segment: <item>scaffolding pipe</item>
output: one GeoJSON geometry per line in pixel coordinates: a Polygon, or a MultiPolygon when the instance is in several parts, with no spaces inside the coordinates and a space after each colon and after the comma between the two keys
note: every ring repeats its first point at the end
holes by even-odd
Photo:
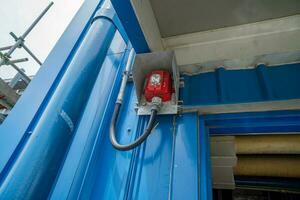
{"type": "MultiPolygon", "coordinates": [[[[21,45],[28,54],[40,65],[42,65],[42,63],[33,53],[24,43],[24,41],[21,45]]],[[[10,34],[17,42],[18,38],[13,32],[10,32],[10,34]]]]}
{"type": "MultiPolygon", "coordinates": [[[[16,36],[18,38],[15,38],[16,42],[15,44],[10,47],[10,49],[6,49],[9,51],[4,54],[6,58],[9,58],[14,51],[21,46],[23,46],[24,41],[26,37],[32,30],[41,19],[46,13],[54,3],[52,2],[49,3],[49,4],[43,11],[34,21],[24,33],[19,38],[16,36]]],[[[7,61],[4,59],[3,58],[0,62],[0,66],[2,66],[7,61]]],[[[10,34],[12,35],[11,32],[10,34]]],[[[5,46],[4,48],[6,48],[5,46]]]]}
{"type": "Polygon", "coordinates": [[[9,62],[14,64],[17,63],[24,62],[28,61],[28,58],[23,58],[19,59],[11,60],[9,62]]]}
{"type": "Polygon", "coordinates": [[[29,27],[22,35],[20,38],[22,39],[26,39],[25,38],[32,30],[42,18],[47,12],[54,3],[55,2],[50,2],[48,5],[42,12],[34,21],[29,27]]]}
{"type": "Polygon", "coordinates": [[[0,47],[0,51],[2,51],[9,50],[12,46],[11,44],[10,46],[0,47]]]}

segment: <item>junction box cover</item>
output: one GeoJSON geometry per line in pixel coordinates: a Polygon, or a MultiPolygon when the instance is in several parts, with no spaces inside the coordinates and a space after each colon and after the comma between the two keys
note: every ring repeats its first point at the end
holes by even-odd
{"type": "Polygon", "coordinates": [[[162,104],[158,114],[176,114],[178,111],[179,78],[179,72],[176,63],[175,56],[173,51],[166,51],[162,52],[158,52],[141,54],[137,54],[134,61],[132,71],[133,79],[138,103],[137,104],[137,115],[147,115],[151,114],[151,108],[152,106],[151,101],[154,96],[159,96],[162,100],[162,104]],[[157,85],[154,83],[157,82],[157,85]]]}

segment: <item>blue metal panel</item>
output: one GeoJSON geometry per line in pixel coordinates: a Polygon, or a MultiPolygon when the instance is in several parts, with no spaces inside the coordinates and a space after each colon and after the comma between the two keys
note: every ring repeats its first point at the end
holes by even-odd
{"type": "Polygon", "coordinates": [[[300,111],[275,111],[271,112],[261,112],[245,113],[225,114],[211,115],[205,116],[206,120],[206,125],[210,130],[210,134],[215,135],[229,135],[252,134],[274,134],[279,133],[294,134],[300,131],[300,111]]]}
{"type": "Polygon", "coordinates": [[[39,115],[45,103],[44,99],[51,93],[54,91],[54,84],[59,78],[65,69],[67,64],[74,54],[82,41],[87,29],[89,28],[92,17],[98,7],[102,1],[96,0],[87,0],[82,6],[72,21],[47,58],[35,77],[31,82],[14,107],[12,111],[5,121],[0,127],[1,138],[0,143],[0,171],[3,172],[5,166],[9,161],[9,159],[14,159],[12,156],[14,151],[18,151],[21,148],[22,140],[26,140],[28,126],[35,117],[35,116],[39,115]]]}
{"type": "MultiPolygon", "coordinates": [[[[153,195],[163,197],[157,199],[163,199],[168,196],[169,176],[162,176],[161,173],[169,175],[171,164],[172,133],[170,129],[170,124],[172,128],[172,116],[164,116],[160,121],[161,123],[152,134],[146,144],[132,151],[124,152],[117,151],[113,149],[107,136],[110,117],[109,109],[105,115],[106,121],[102,121],[98,131],[99,136],[97,136],[91,152],[85,155],[87,158],[82,157],[80,162],[89,162],[85,164],[82,171],[80,167],[75,167],[78,171],[75,176],[72,184],[77,186],[73,186],[69,192],[69,199],[79,198],[86,199],[142,199],[153,198],[153,195]],[[163,186],[153,185],[154,182],[163,186]],[[166,130],[171,134],[166,134],[166,130]]],[[[127,143],[134,139],[145,127],[148,117],[137,117],[134,107],[136,100],[134,89],[132,84],[128,84],[126,92],[124,104],[123,104],[118,123],[117,134],[121,143],[127,143]]],[[[59,178],[61,184],[55,187],[62,187],[52,193],[52,199],[56,199],[57,196],[61,197],[59,191],[64,191],[64,176],[63,172],[59,178]]],[[[92,144],[86,144],[87,147],[92,144]]]]}
{"type": "Polygon", "coordinates": [[[219,103],[230,103],[249,102],[258,101],[263,98],[260,88],[261,87],[257,74],[257,70],[255,69],[253,70],[224,70],[223,79],[224,79],[223,83],[224,83],[221,87],[223,88],[225,96],[224,101],[219,103]]]}
{"type": "Polygon", "coordinates": [[[198,138],[199,146],[199,158],[198,162],[199,162],[200,180],[199,199],[203,200],[205,199],[209,200],[212,199],[212,187],[211,172],[210,151],[210,145],[209,132],[207,127],[205,123],[205,119],[201,116],[200,118],[199,116],[199,140],[198,138]]]}
{"type": "MultiPolygon", "coordinates": [[[[86,183],[82,190],[80,196],[83,200],[88,196],[92,199],[126,199],[128,192],[130,180],[131,177],[134,172],[133,166],[135,151],[131,151],[121,152],[114,149],[110,143],[108,134],[110,118],[108,118],[101,131],[102,137],[98,139],[95,149],[92,155],[88,172],[84,181],[86,183]],[[88,190],[90,186],[92,190],[88,190]]],[[[127,87],[125,97],[117,126],[117,134],[118,140],[122,143],[127,143],[133,140],[137,135],[141,128],[144,128],[147,118],[139,118],[134,111],[134,107],[136,100],[133,88],[133,84],[129,84],[127,87]]],[[[112,112],[108,115],[111,116],[112,112]]]]}
{"type": "Polygon", "coordinates": [[[218,104],[219,100],[219,98],[222,99],[216,94],[219,90],[221,94],[222,89],[221,87],[216,85],[220,85],[216,78],[216,76],[214,72],[210,72],[208,73],[204,73],[199,75],[191,76],[184,76],[184,80],[185,84],[184,88],[180,90],[180,98],[184,101],[184,105],[189,106],[213,104],[218,104]],[[195,94],[193,95],[190,94],[195,94]]]}
{"type": "Polygon", "coordinates": [[[119,33],[116,33],[108,54],[104,62],[88,102],[77,129],[67,157],[65,161],[51,196],[51,199],[67,199],[69,194],[72,196],[79,193],[82,182],[77,180],[82,178],[85,174],[91,155],[94,149],[95,143],[99,137],[103,137],[99,131],[103,124],[107,124],[110,118],[110,111],[115,103],[110,99],[115,99],[117,92],[119,83],[120,85],[122,70],[127,60],[128,53],[125,54],[125,45],[119,33]],[[72,187],[73,192],[70,192],[72,187]],[[77,192],[73,191],[77,190],[77,192]]]}
{"type": "Polygon", "coordinates": [[[272,111],[254,112],[250,112],[234,113],[216,114],[203,115],[206,121],[213,120],[219,120],[238,119],[244,119],[246,120],[250,118],[255,118],[259,119],[263,118],[267,118],[286,117],[295,117],[300,115],[300,111],[298,110],[283,110],[279,111],[272,111]]]}
{"type": "Polygon", "coordinates": [[[172,186],[171,191],[171,199],[177,200],[186,199],[192,200],[194,199],[198,199],[200,193],[198,192],[199,188],[200,179],[200,174],[198,164],[198,160],[200,157],[198,154],[199,135],[198,134],[198,117],[197,113],[192,113],[183,115],[177,117],[176,124],[175,146],[173,146],[174,155],[173,168],[173,177],[171,181],[172,186]]]}
{"type": "Polygon", "coordinates": [[[267,68],[266,74],[267,72],[270,81],[271,89],[271,93],[275,100],[276,99],[288,99],[299,98],[300,94],[300,86],[299,88],[300,82],[299,76],[300,74],[300,63],[296,64],[284,65],[272,68],[267,68]]]}
{"type": "Polygon", "coordinates": [[[213,72],[203,73],[192,76],[184,76],[185,86],[182,90],[180,96],[183,101],[185,106],[212,105],[221,104],[244,103],[252,102],[269,101],[283,100],[300,98],[300,79],[298,78],[300,75],[300,64],[290,64],[279,66],[269,67],[262,65],[254,69],[226,70],[224,68],[220,68],[213,72]]]}
{"type": "Polygon", "coordinates": [[[111,0],[112,3],[117,13],[117,14],[121,21],[132,44],[134,48],[137,53],[146,53],[150,51],[144,35],[138,21],[133,8],[130,0],[111,0]]]}
{"type": "MultiPolygon", "coordinates": [[[[160,116],[158,120],[158,125],[145,143],[132,151],[124,152],[117,151],[111,147],[107,133],[110,116],[110,110],[112,105],[108,106],[100,124],[97,123],[98,119],[95,119],[96,132],[92,133],[92,129],[86,125],[90,118],[86,116],[82,118],[82,128],[86,128],[90,131],[90,135],[98,134],[93,139],[89,139],[84,142],[85,154],[77,151],[83,148],[80,142],[84,134],[78,130],[76,134],[83,135],[75,139],[52,195],[52,199],[74,199],[78,198],[83,199],[166,199],[183,199],[180,197],[187,197],[190,199],[198,199],[198,191],[200,187],[199,183],[206,178],[210,178],[209,161],[201,161],[200,152],[205,155],[204,159],[209,159],[207,148],[207,132],[202,134],[204,139],[198,140],[203,137],[198,134],[198,117],[196,113],[182,115],[177,117],[171,116],[160,116]],[[77,153],[80,157],[80,161],[72,162],[75,158],[77,153]],[[205,175],[201,180],[199,169],[205,175]],[[74,171],[70,174],[68,170],[74,171]],[[202,167],[198,166],[201,162],[202,167]],[[68,186],[72,183],[71,188],[68,186]]],[[[124,101],[117,126],[117,135],[121,143],[127,143],[131,141],[141,133],[147,123],[148,117],[138,117],[134,109],[136,98],[134,91],[133,84],[128,84],[127,87],[124,101]]],[[[202,186],[205,190],[205,194],[210,195],[209,179],[206,186],[202,186]]]]}
{"type": "Polygon", "coordinates": [[[129,191],[128,199],[143,199],[147,200],[156,199],[168,199],[170,187],[170,178],[172,171],[172,159],[173,137],[174,137],[173,130],[173,116],[160,116],[156,119],[159,123],[151,135],[150,135],[145,143],[139,147],[139,153],[136,161],[136,165],[135,176],[133,176],[132,181],[134,184],[131,191],[129,191]]]}

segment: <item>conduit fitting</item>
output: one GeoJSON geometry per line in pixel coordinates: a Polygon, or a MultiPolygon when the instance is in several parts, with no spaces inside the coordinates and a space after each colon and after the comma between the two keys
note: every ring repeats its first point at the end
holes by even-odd
{"type": "Polygon", "coordinates": [[[155,97],[157,96],[153,97],[151,103],[152,105],[151,110],[156,110],[158,112],[160,110],[162,103],[162,99],[159,97],[155,97]]]}

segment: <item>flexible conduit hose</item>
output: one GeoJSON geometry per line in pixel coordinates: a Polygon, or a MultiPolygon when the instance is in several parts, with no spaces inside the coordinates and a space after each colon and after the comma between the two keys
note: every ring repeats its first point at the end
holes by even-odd
{"type": "Polygon", "coordinates": [[[116,139],[115,132],[115,126],[118,116],[121,105],[122,104],[116,103],[115,108],[113,114],[112,120],[110,126],[110,139],[111,143],[113,146],[115,148],[122,151],[127,151],[132,149],[138,146],[145,141],[150,134],[152,130],[155,125],[155,120],[157,112],[157,110],[153,109],[151,112],[150,119],[146,128],[143,134],[139,136],[136,140],[129,144],[119,144],[116,139]]]}
{"type": "Polygon", "coordinates": [[[152,130],[155,125],[155,120],[157,113],[158,109],[157,105],[152,108],[150,118],[147,126],[145,130],[136,140],[129,144],[119,144],[116,138],[115,128],[119,113],[122,103],[124,95],[126,83],[127,83],[128,78],[131,65],[134,56],[134,52],[133,48],[130,52],[129,57],[122,79],[122,81],[120,89],[116,103],[110,125],[110,133],[109,135],[111,143],[115,149],[122,151],[127,151],[132,149],[138,146],[145,141],[150,134],[152,130]]]}

